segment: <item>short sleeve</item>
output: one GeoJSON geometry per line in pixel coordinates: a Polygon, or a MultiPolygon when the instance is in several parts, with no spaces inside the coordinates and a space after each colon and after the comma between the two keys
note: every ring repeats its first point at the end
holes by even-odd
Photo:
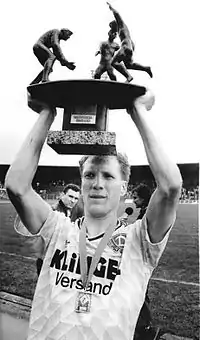
{"type": "Polygon", "coordinates": [[[14,223],[14,228],[17,233],[23,236],[27,237],[32,244],[32,247],[36,249],[34,250],[41,255],[45,252],[48,246],[56,227],[58,219],[58,214],[60,214],[51,210],[50,208],[49,213],[47,219],[37,234],[33,234],[29,232],[22,222],[19,216],[16,217],[14,223]]]}
{"type": "Polygon", "coordinates": [[[160,258],[166,246],[170,233],[171,230],[174,224],[174,221],[173,223],[167,232],[162,240],[158,243],[152,243],[150,240],[149,235],[147,229],[147,222],[145,214],[143,218],[144,219],[138,220],[133,224],[134,225],[128,226],[132,228],[131,235],[132,240],[131,241],[136,243],[136,247],[139,247],[140,251],[141,251],[143,260],[145,264],[146,264],[153,269],[157,266],[160,258]]]}

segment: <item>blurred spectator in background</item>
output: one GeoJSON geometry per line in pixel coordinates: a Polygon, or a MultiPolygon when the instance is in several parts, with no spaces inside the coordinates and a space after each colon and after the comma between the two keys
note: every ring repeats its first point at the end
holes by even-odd
{"type": "Polygon", "coordinates": [[[182,187],[180,198],[180,203],[198,203],[199,197],[199,187],[198,185],[195,187],[190,187],[186,189],[185,187],[182,187]]]}
{"type": "Polygon", "coordinates": [[[140,211],[138,216],[137,219],[142,219],[142,218],[146,212],[149,201],[152,194],[151,189],[145,184],[142,183],[133,188],[133,198],[136,208],[140,208],[140,211]]]}
{"type": "Polygon", "coordinates": [[[66,217],[70,217],[71,219],[72,209],[74,208],[78,201],[80,196],[80,187],[75,184],[70,183],[65,186],[56,204],[52,207],[53,209],[64,213],[66,217]]]}
{"type": "Polygon", "coordinates": [[[194,193],[195,201],[198,201],[199,199],[199,186],[198,186],[194,189],[194,193]]]}

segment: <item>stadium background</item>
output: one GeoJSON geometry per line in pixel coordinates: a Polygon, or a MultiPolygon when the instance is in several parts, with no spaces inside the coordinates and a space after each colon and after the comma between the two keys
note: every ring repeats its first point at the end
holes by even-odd
{"type": "MultiPolygon", "coordinates": [[[[36,191],[40,193],[43,198],[57,198],[56,194],[62,191],[63,186],[70,182],[80,184],[80,178],[79,171],[78,167],[50,166],[39,166],[33,181],[33,186],[36,191]]],[[[188,200],[191,201],[198,200],[199,180],[199,163],[190,163],[188,164],[178,164],[181,173],[183,178],[183,186],[182,193],[181,197],[182,201],[188,200]]],[[[128,192],[127,197],[131,196],[131,191],[134,186],[135,185],[142,182],[147,184],[153,189],[155,186],[154,178],[150,169],[147,165],[139,166],[131,166],[131,174],[129,184],[129,188],[128,192]]],[[[0,165],[0,188],[3,188],[5,176],[8,169],[10,165],[0,165]]],[[[0,196],[4,196],[2,193],[0,196]]]]}

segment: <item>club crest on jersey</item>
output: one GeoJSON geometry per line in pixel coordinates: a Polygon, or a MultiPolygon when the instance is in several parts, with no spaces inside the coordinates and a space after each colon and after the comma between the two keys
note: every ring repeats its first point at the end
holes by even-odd
{"type": "Polygon", "coordinates": [[[122,253],[125,245],[126,235],[126,233],[120,233],[116,235],[115,235],[109,240],[108,245],[114,252],[118,252],[122,253]]]}

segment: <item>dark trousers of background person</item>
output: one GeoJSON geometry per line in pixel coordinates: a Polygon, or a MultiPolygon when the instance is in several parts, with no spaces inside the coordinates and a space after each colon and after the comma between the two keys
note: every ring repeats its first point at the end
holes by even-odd
{"type": "Polygon", "coordinates": [[[136,325],[135,332],[133,339],[136,340],[146,340],[146,339],[150,340],[152,338],[148,337],[147,338],[147,333],[149,333],[150,326],[152,321],[151,314],[149,306],[150,302],[148,295],[148,290],[145,297],[145,301],[141,309],[138,320],[136,325]]]}

